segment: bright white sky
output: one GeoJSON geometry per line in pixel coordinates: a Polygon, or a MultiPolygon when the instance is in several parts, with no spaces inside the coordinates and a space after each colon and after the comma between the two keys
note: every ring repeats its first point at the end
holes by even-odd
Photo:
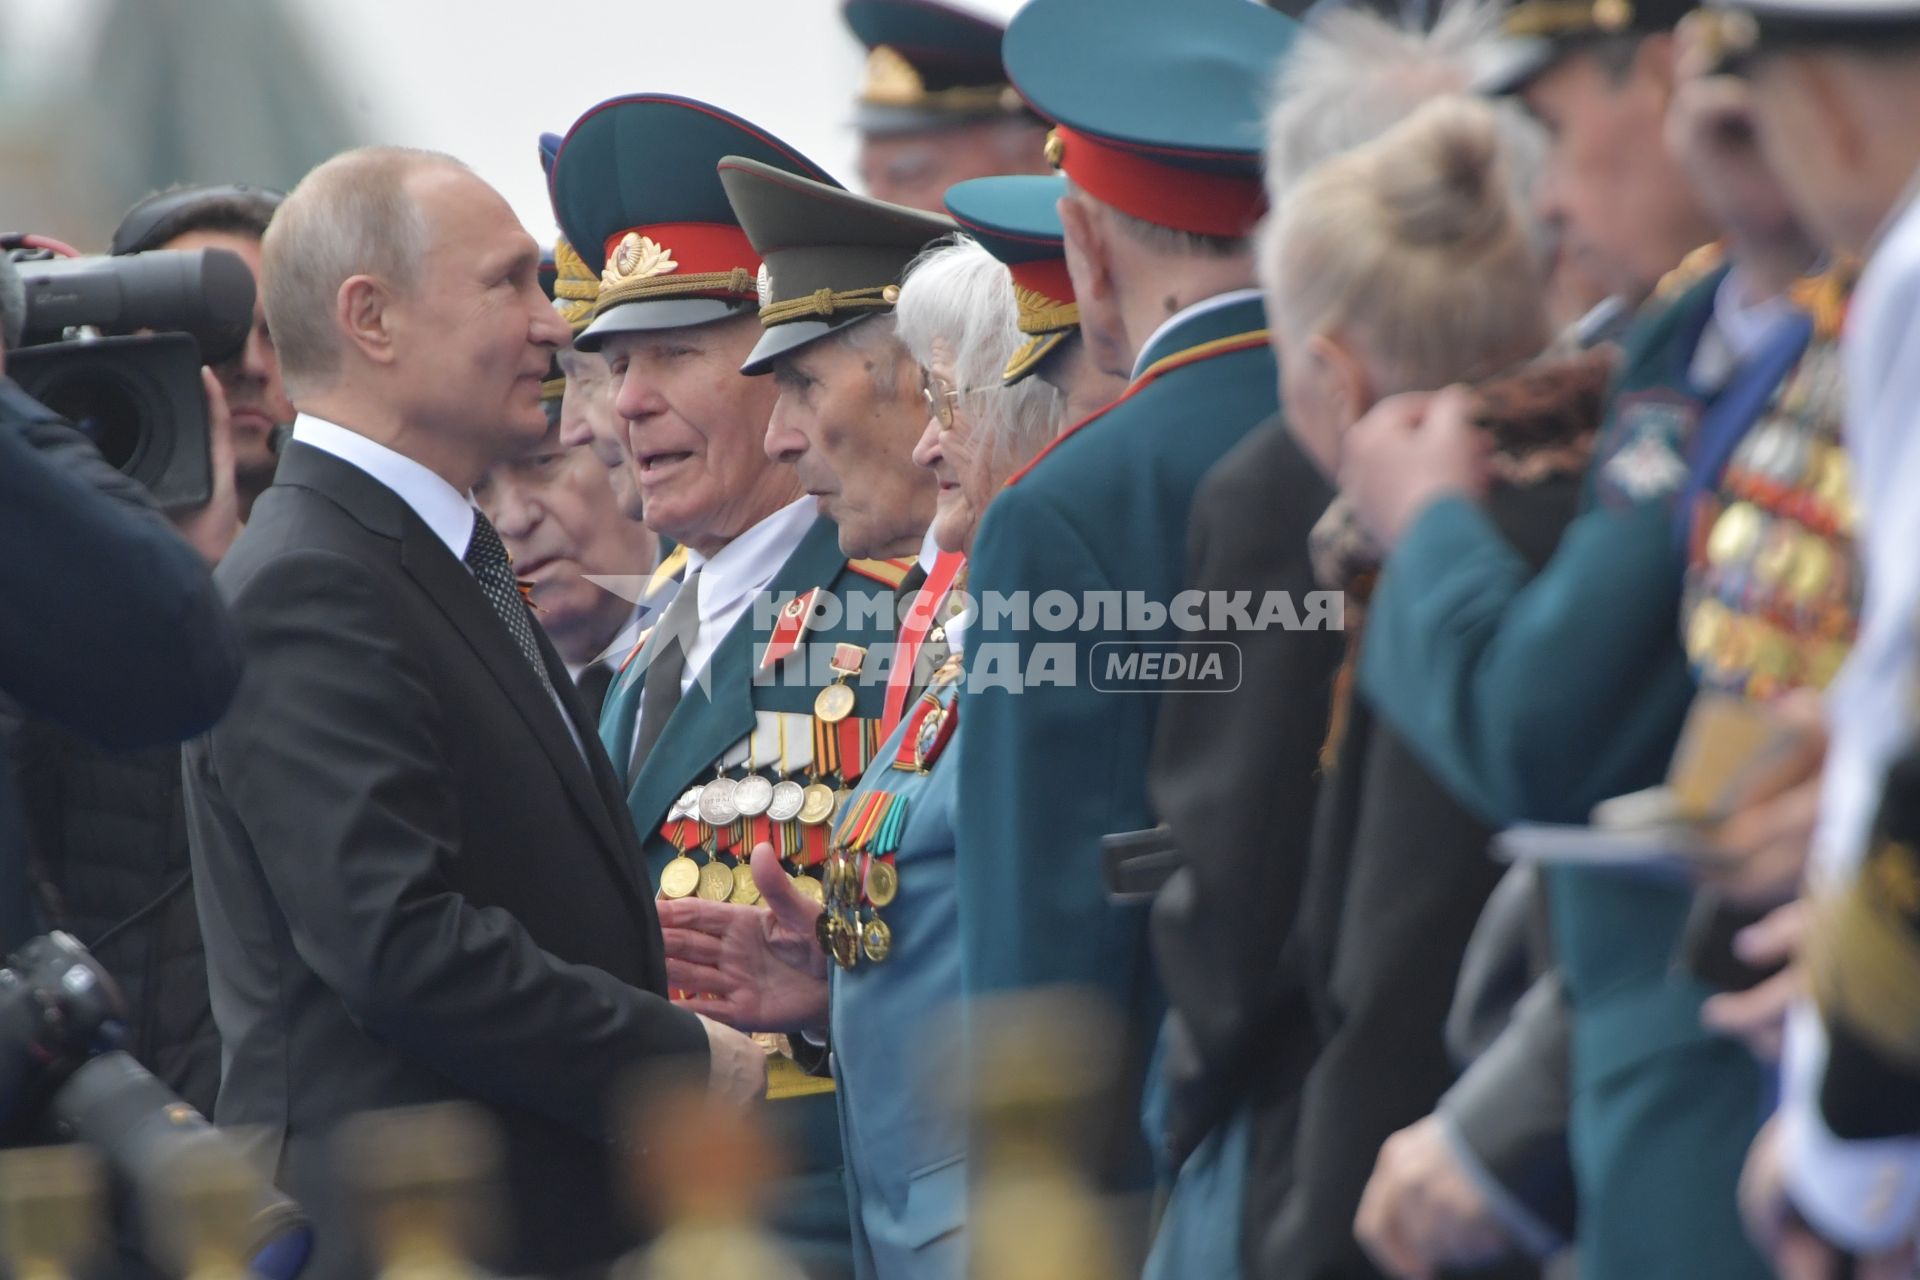
{"type": "MultiPolygon", "coordinates": [[[[852,185],[855,140],[847,124],[865,53],[841,21],[836,0],[284,0],[315,44],[321,61],[368,140],[436,148],[460,156],[503,192],[537,239],[550,240],[555,232],[535,149],[540,131],[562,132],[586,109],[607,98],[636,91],[674,92],[710,100],[767,127],[852,185]]],[[[18,81],[57,72],[85,42],[104,10],[104,0],[0,0],[0,60],[18,81]]],[[[948,0],[955,5],[1006,19],[1023,0],[948,0]]]]}

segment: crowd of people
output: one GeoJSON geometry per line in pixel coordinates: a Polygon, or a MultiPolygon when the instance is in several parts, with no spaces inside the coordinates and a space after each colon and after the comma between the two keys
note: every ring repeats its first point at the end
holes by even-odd
{"type": "MultiPolygon", "coordinates": [[[[284,197],[243,186],[166,191],[130,212],[113,249],[229,248],[260,281],[254,336],[207,380],[217,483],[121,589],[155,596],[180,696],[136,723],[111,705],[134,660],[87,698],[63,699],[25,658],[55,642],[0,620],[27,901],[7,910],[8,945],[54,927],[94,944],[132,997],[132,1049],[185,1099],[246,1140],[317,1225],[313,1277],[370,1272],[334,1139],[354,1115],[449,1100],[475,1104],[499,1133],[507,1223],[492,1264],[511,1274],[598,1274],[659,1226],[659,1205],[626,1203],[621,1152],[652,1140],[623,1099],[674,1084],[755,1115],[786,1153],[763,1214],[782,1250],[815,1279],[997,1276],[977,1236],[981,1164],[968,1104],[999,1085],[971,1045],[1022,993],[1072,992],[1114,1028],[1082,1046],[1109,1079],[1084,1156],[1113,1273],[1169,1280],[1551,1275],[1613,1280],[1914,1275],[1920,1224],[1920,386],[1920,6],[1897,0],[1455,0],[1425,15],[1326,1],[1300,16],[1241,0],[1030,0],[1004,28],[941,0],[847,0],[843,16],[868,49],[858,192],[725,103],[638,91],[539,139],[561,241],[538,246],[497,193],[455,157],[382,145],[334,156],[284,197]],[[221,606],[180,560],[187,545],[211,568],[221,606]]],[[[38,532],[61,488],[20,463],[0,531],[38,532]]],[[[151,544],[160,518],[93,469],[151,544]]]]}

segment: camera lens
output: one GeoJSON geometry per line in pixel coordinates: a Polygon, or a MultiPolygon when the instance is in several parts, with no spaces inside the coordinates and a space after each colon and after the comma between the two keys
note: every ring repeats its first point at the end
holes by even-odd
{"type": "Polygon", "coordinates": [[[37,399],[85,433],[109,464],[124,472],[132,472],[147,444],[142,428],[141,393],[126,377],[108,367],[95,365],[77,369],[50,380],[35,391],[37,399]]]}

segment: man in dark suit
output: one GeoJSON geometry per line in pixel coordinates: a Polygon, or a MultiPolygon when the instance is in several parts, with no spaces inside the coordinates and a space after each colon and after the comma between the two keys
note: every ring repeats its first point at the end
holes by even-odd
{"type": "Polygon", "coordinates": [[[215,1118],[265,1132],[282,1185],[313,1208],[321,1231],[313,1275],[355,1274],[354,1240],[337,1210],[326,1141],[336,1124],[355,1111],[459,1098],[489,1110],[502,1135],[512,1245],[501,1262],[518,1272],[567,1273],[613,1258],[630,1240],[611,1197],[609,1094],[637,1068],[669,1061],[708,1071],[716,1095],[742,1101],[762,1091],[764,1059],[752,1042],[667,1002],[659,934],[617,781],[556,653],[530,619],[497,533],[465,495],[490,465],[542,437],[541,380],[567,329],[537,285],[538,250],[499,195],[451,158],[389,147],[347,153],[313,171],[282,207],[265,242],[268,311],[299,418],[274,485],[218,573],[248,646],[251,666],[226,721],[189,751],[186,772],[194,867],[226,1064],[215,1118]]]}

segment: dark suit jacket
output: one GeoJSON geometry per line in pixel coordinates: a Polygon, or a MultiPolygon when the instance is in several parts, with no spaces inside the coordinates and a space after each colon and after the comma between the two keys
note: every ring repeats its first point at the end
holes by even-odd
{"type": "MultiPolygon", "coordinates": [[[[1154,804],[1183,854],[1185,865],[1156,900],[1151,917],[1154,953],[1170,1002],[1164,1071],[1170,1092],[1168,1145],[1180,1158],[1242,1103],[1252,1106],[1252,1143],[1244,1222],[1253,1236],[1272,1216],[1284,1191],[1295,1098],[1311,1049],[1311,1022],[1303,990],[1282,965],[1283,945],[1298,909],[1331,687],[1346,642],[1341,631],[1274,629],[1194,635],[1194,641],[1231,641],[1243,654],[1243,684],[1234,693],[1170,693],[1161,702],[1150,775],[1154,804]]],[[[1256,430],[1210,471],[1195,499],[1186,586],[1208,592],[1251,592],[1256,613],[1264,591],[1287,592],[1302,613],[1306,594],[1318,590],[1308,552],[1308,534],[1333,497],[1331,488],[1277,417],[1256,430]]]]}
{"type": "Polygon", "coordinates": [[[609,1257],[627,1243],[608,1175],[609,1095],[635,1067],[671,1057],[703,1070],[707,1040],[696,1018],[665,1001],[662,943],[617,782],[557,657],[541,637],[548,672],[572,716],[585,757],[467,569],[399,497],[353,466],[295,442],[217,577],[241,626],[251,661],[231,713],[187,754],[186,777],[193,860],[225,1063],[217,1120],[261,1127],[277,1142],[280,1182],[323,1216],[318,1276],[352,1274],[325,1148],[332,1127],[352,1112],[450,1099],[473,1100],[499,1121],[517,1246],[501,1261],[516,1271],[554,1272],[609,1257]]]}
{"type": "MultiPolygon", "coordinates": [[[[1302,1093],[1288,1199],[1263,1244],[1261,1274],[1297,1280],[1350,1280],[1377,1275],[1353,1237],[1352,1221],[1383,1141],[1428,1113],[1456,1076],[1444,1034],[1462,954],[1502,870],[1485,852],[1492,832],[1429,773],[1398,734],[1356,695],[1330,782],[1322,791],[1298,932],[1302,972],[1310,987],[1322,1044],[1302,1093]]],[[[1574,508],[1578,479],[1569,475],[1526,489],[1496,489],[1487,510],[1518,553],[1535,569],[1547,559],[1574,508]]]]}

